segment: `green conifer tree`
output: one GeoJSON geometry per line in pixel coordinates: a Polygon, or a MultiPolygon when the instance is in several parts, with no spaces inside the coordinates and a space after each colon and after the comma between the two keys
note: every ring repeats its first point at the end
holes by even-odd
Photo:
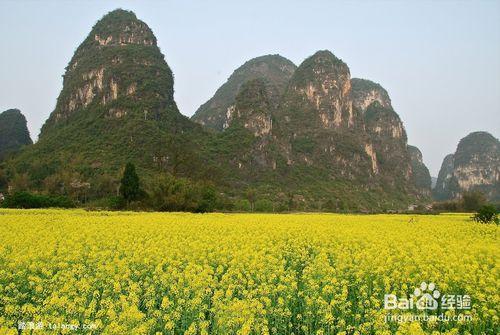
{"type": "Polygon", "coordinates": [[[140,195],[140,186],[139,177],[136,172],[135,165],[129,162],[126,166],[121,180],[120,189],[120,193],[123,198],[129,203],[134,200],[138,199],[140,195]]]}

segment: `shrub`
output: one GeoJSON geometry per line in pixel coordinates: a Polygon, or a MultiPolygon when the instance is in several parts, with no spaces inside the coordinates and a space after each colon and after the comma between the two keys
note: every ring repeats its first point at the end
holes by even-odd
{"type": "Polygon", "coordinates": [[[50,196],[46,195],[34,194],[27,192],[18,192],[7,196],[2,204],[2,207],[9,208],[47,208],[51,207],[66,208],[71,208],[75,207],[75,206],[71,199],[63,196],[50,196]]]}
{"type": "Polygon", "coordinates": [[[156,184],[151,188],[150,197],[150,201],[154,209],[160,211],[193,211],[196,207],[195,195],[191,186],[192,186],[186,179],[173,177],[172,175],[167,174],[157,179],[156,184]]]}
{"type": "Polygon", "coordinates": [[[201,213],[209,212],[213,212],[217,205],[217,196],[216,191],[214,187],[210,185],[198,185],[199,190],[200,198],[198,202],[198,205],[195,211],[201,213]]]}
{"type": "Polygon", "coordinates": [[[457,201],[443,201],[441,202],[437,202],[433,204],[433,209],[437,211],[457,212],[461,211],[461,204],[457,201]]]}
{"type": "Polygon", "coordinates": [[[150,204],[155,210],[162,211],[180,211],[203,212],[210,212],[216,209],[217,203],[217,195],[215,189],[212,185],[204,183],[197,183],[185,178],[177,178],[169,174],[166,174],[157,178],[155,185],[152,186],[149,199],[150,204]]]}
{"type": "Polygon", "coordinates": [[[261,199],[261,200],[256,201],[255,206],[255,211],[258,212],[272,212],[274,211],[273,204],[271,201],[265,199],[261,199]]]}
{"type": "Polygon", "coordinates": [[[234,209],[237,211],[247,212],[251,211],[251,205],[249,201],[245,199],[239,199],[241,200],[237,200],[235,203],[234,209]]]}
{"type": "Polygon", "coordinates": [[[479,210],[473,217],[473,220],[477,222],[486,223],[494,223],[498,224],[499,223],[498,212],[496,208],[494,206],[490,205],[483,205],[479,210]]]}
{"type": "Polygon", "coordinates": [[[482,193],[474,191],[470,191],[472,192],[467,192],[462,195],[462,204],[463,208],[467,211],[477,211],[484,206],[486,202],[486,198],[485,197],[482,193]]]}
{"type": "Polygon", "coordinates": [[[126,203],[125,199],[119,196],[114,196],[107,198],[107,205],[109,209],[118,210],[122,209],[126,207],[126,203]]]}
{"type": "Polygon", "coordinates": [[[127,206],[126,200],[123,197],[119,196],[108,196],[110,197],[105,197],[90,201],[85,204],[85,208],[92,210],[98,210],[102,209],[113,210],[121,210],[126,208],[127,206]]]}

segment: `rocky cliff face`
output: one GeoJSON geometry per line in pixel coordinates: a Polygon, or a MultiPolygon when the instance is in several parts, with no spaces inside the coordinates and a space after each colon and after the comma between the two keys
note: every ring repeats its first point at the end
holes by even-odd
{"type": "Polygon", "coordinates": [[[446,157],[442,165],[434,192],[435,198],[439,200],[445,200],[457,198],[463,193],[469,191],[479,191],[486,195],[489,200],[496,201],[500,200],[500,144],[498,139],[486,132],[473,132],[460,140],[455,153],[446,157]]]}
{"type": "Polygon", "coordinates": [[[200,107],[193,116],[192,120],[214,130],[222,131],[227,123],[227,115],[231,113],[229,109],[234,105],[236,97],[242,85],[251,80],[260,78],[272,85],[279,95],[282,94],[290,78],[297,67],[291,61],[279,55],[266,55],[250,60],[234,71],[225,84],[218,89],[214,96],[200,107]]]}
{"type": "Polygon", "coordinates": [[[448,200],[452,198],[449,185],[451,185],[452,181],[454,165],[454,154],[449,154],[445,156],[445,157],[442,163],[436,182],[436,184],[433,190],[433,197],[437,200],[448,200]]]}
{"type": "Polygon", "coordinates": [[[226,129],[231,126],[241,126],[251,131],[257,137],[265,136],[270,134],[272,129],[272,115],[277,106],[275,105],[273,97],[275,91],[271,84],[267,83],[262,79],[254,79],[244,83],[235,99],[235,104],[230,106],[227,111],[226,122],[223,128],[226,129]]]}
{"type": "MultiPolygon", "coordinates": [[[[351,79],[349,67],[329,51],[319,51],[307,59],[294,71],[284,91],[268,80],[260,79],[249,81],[241,87],[235,101],[226,108],[219,147],[230,147],[227,140],[235,136],[236,129],[244,129],[249,136],[246,148],[242,145],[226,156],[226,152],[216,151],[238,169],[236,173],[243,173],[263,183],[267,177],[271,178],[268,183],[280,184],[279,188],[288,192],[299,192],[309,201],[333,201],[333,209],[342,208],[342,198],[360,199],[368,196],[371,207],[395,206],[395,202],[421,195],[415,186],[405,130],[399,117],[392,108],[389,96],[381,86],[368,80],[351,79]]],[[[205,112],[205,118],[218,118],[217,109],[205,112]]],[[[239,133],[239,138],[244,138],[244,133],[239,133]]]]}
{"type": "Polygon", "coordinates": [[[408,150],[410,155],[413,178],[416,187],[420,194],[427,196],[431,196],[431,186],[432,182],[430,174],[428,169],[425,165],[423,161],[422,153],[418,148],[414,146],[408,145],[408,150]]]}
{"type": "Polygon", "coordinates": [[[387,92],[383,87],[378,84],[368,80],[356,78],[352,78],[351,81],[352,92],[353,106],[360,111],[364,112],[370,105],[376,101],[384,108],[392,108],[391,101],[387,92]]]}
{"type": "Polygon", "coordinates": [[[365,134],[358,132],[362,129],[354,114],[351,93],[350,71],[347,65],[328,51],[319,51],[304,61],[297,69],[291,79],[282,99],[282,103],[276,116],[277,135],[282,139],[282,151],[286,157],[287,164],[291,166],[300,165],[320,167],[328,170],[332,178],[347,179],[356,179],[361,175],[369,174],[372,169],[371,147],[365,147],[365,134]]]}
{"type": "Polygon", "coordinates": [[[0,162],[9,155],[13,154],[20,150],[24,146],[32,144],[29,132],[27,128],[27,122],[25,116],[17,109],[10,109],[0,113],[0,162]]]}
{"type": "Polygon", "coordinates": [[[56,108],[42,128],[40,138],[44,137],[48,131],[62,124],[66,124],[81,114],[93,114],[96,118],[116,120],[121,119],[139,118],[145,120],[166,120],[179,115],[173,97],[173,75],[156,44],[156,39],[149,27],[131,12],[116,9],[102,18],[93,28],[89,35],[77,49],[64,74],[63,88],[58,98],[56,108]]]}
{"type": "Polygon", "coordinates": [[[231,155],[230,161],[233,168],[237,169],[237,174],[247,175],[244,179],[258,171],[273,171],[276,167],[277,156],[273,151],[275,148],[277,141],[273,133],[273,120],[277,107],[277,90],[275,86],[265,79],[260,78],[248,81],[242,85],[235,99],[234,104],[229,107],[223,133],[215,136],[226,138],[237,135],[240,139],[242,145],[237,148],[231,155]],[[247,137],[247,142],[243,141],[247,137]]]}
{"type": "Polygon", "coordinates": [[[307,127],[319,127],[323,129],[342,128],[348,128],[354,125],[354,119],[352,101],[350,97],[351,90],[350,73],[348,66],[329,51],[319,51],[304,61],[295,72],[290,81],[284,99],[284,110],[286,126],[296,132],[307,127]]]}
{"type": "Polygon", "coordinates": [[[388,93],[383,87],[378,84],[368,80],[354,78],[351,82],[352,84],[352,97],[355,110],[355,114],[359,115],[360,121],[367,135],[367,141],[366,145],[370,147],[375,154],[371,161],[377,162],[377,169],[384,184],[394,187],[402,187],[407,192],[411,192],[413,185],[411,182],[412,175],[411,160],[410,153],[407,146],[407,136],[402,122],[399,116],[393,109],[388,93]]]}
{"type": "MultiPolygon", "coordinates": [[[[152,170],[173,163],[174,157],[179,156],[181,143],[187,150],[190,137],[196,139],[203,133],[199,127],[180,114],[174,100],[173,75],[156,43],[156,39],[150,28],[130,11],[116,10],[109,13],[96,23],[87,37],[77,49],[66,69],[63,81],[63,87],[54,110],[42,128],[38,142],[18,157],[17,173],[28,171],[37,175],[39,186],[46,179],[59,178],[63,171],[78,175],[79,180],[93,180],[112,171],[117,171],[128,161],[133,161],[140,168],[152,170]]],[[[185,164],[195,160],[184,159],[185,164]]]]}
{"type": "Polygon", "coordinates": [[[394,186],[398,185],[408,185],[412,175],[410,154],[407,149],[407,138],[405,130],[399,117],[392,108],[385,108],[377,100],[369,105],[364,113],[364,119],[365,127],[369,140],[373,145],[376,154],[379,170],[384,171],[386,182],[394,186]]]}

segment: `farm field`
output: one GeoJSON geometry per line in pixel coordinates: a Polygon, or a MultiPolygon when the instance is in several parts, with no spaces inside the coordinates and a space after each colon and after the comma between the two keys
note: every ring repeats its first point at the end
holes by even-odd
{"type": "Polygon", "coordinates": [[[426,216],[384,215],[296,214],[199,214],[177,213],[91,212],[80,210],[0,210],[0,334],[61,334],[410,334],[497,334],[499,330],[499,226],[473,223],[466,214],[426,216]],[[428,290],[439,303],[438,309],[387,309],[384,302],[387,294],[402,298],[428,290]],[[447,308],[442,296],[470,297],[470,303],[447,308]],[[446,320],[391,320],[387,315],[412,316],[444,316],[446,320]]]}

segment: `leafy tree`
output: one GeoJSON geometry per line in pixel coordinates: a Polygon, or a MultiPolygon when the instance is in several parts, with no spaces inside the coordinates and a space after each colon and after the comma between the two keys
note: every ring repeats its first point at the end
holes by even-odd
{"type": "Polygon", "coordinates": [[[135,165],[129,162],[126,165],[121,181],[119,190],[122,197],[129,203],[134,200],[138,199],[141,193],[140,186],[139,177],[136,172],[135,165]]]}
{"type": "Polygon", "coordinates": [[[255,206],[255,211],[260,212],[274,212],[274,208],[273,203],[269,200],[265,199],[261,199],[261,200],[256,201],[255,206]]]}
{"type": "Polygon", "coordinates": [[[288,195],[288,211],[291,211],[295,209],[295,203],[294,194],[291,192],[289,192],[288,195]]]}
{"type": "Polygon", "coordinates": [[[439,211],[456,212],[460,211],[461,209],[462,204],[455,200],[450,200],[452,201],[445,201],[437,202],[433,204],[433,210],[439,211]]]}
{"type": "Polygon", "coordinates": [[[250,210],[253,212],[255,208],[255,203],[257,199],[257,193],[254,188],[249,188],[247,191],[247,198],[250,204],[250,210]]]}
{"type": "Polygon", "coordinates": [[[201,199],[199,200],[198,205],[196,211],[199,212],[210,212],[214,211],[217,205],[217,196],[216,191],[214,186],[210,185],[202,185],[200,188],[200,195],[201,199]]]}
{"type": "Polygon", "coordinates": [[[94,182],[92,185],[92,196],[95,198],[105,198],[111,196],[109,195],[118,196],[117,191],[119,191],[119,180],[115,177],[109,175],[103,174],[95,177],[94,182]]]}
{"type": "Polygon", "coordinates": [[[245,212],[251,211],[251,206],[249,201],[245,199],[240,199],[235,202],[235,206],[234,206],[236,211],[240,211],[245,212]]]}
{"type": "Polygon", "coordinates": [[[485,205],[486,201],[486,200],[485,196],[481,193],[476,191],[473,191],[469,192],[465,192],[462,196],[462,201],[463,209],[467,211],[478,211],[481,207],[485,205]]]}
{"type": "Polygon", "coordinates": [[[335,212],[337,209],[337,205],[336,200],[329,198],[322,206],[322,210],[324,211],[331,212],[335,212]]]}
{"type": "Polygon", "coordinates": [[[494,223],[498,224],[499,223],[498,212],[496,208],[494,206],[490,205],[483,205],[479,210],[473,217],[473,220],[477,222],[486,223],[494,223]]]}
{"type": "Polygon", "coordinates": [[[153,208],[160,211],[180,211],[203,212],[209,212],[214,210],[217,205],[217,195],[215,189],[212,185],[204,183],[197,183],[185,178],[178,178],[168,173],[158,177],[150,188],[150,202],[153,208]]]}
{"type": "Polygon", "coordinates": [[[23,173],[21,174],[15,174],[11,180],[10,185],[15,192],[28,191],[29,189],[30,183],[30,179],[28,174],[27,173],[23,173]]]}
{"type": "Polygon", "coordinates": [[[7,177],[5,173],[1,168],[0,171],[0,192],[5,191],[7,190],[8,186],[8,181],[7,177]]]}

